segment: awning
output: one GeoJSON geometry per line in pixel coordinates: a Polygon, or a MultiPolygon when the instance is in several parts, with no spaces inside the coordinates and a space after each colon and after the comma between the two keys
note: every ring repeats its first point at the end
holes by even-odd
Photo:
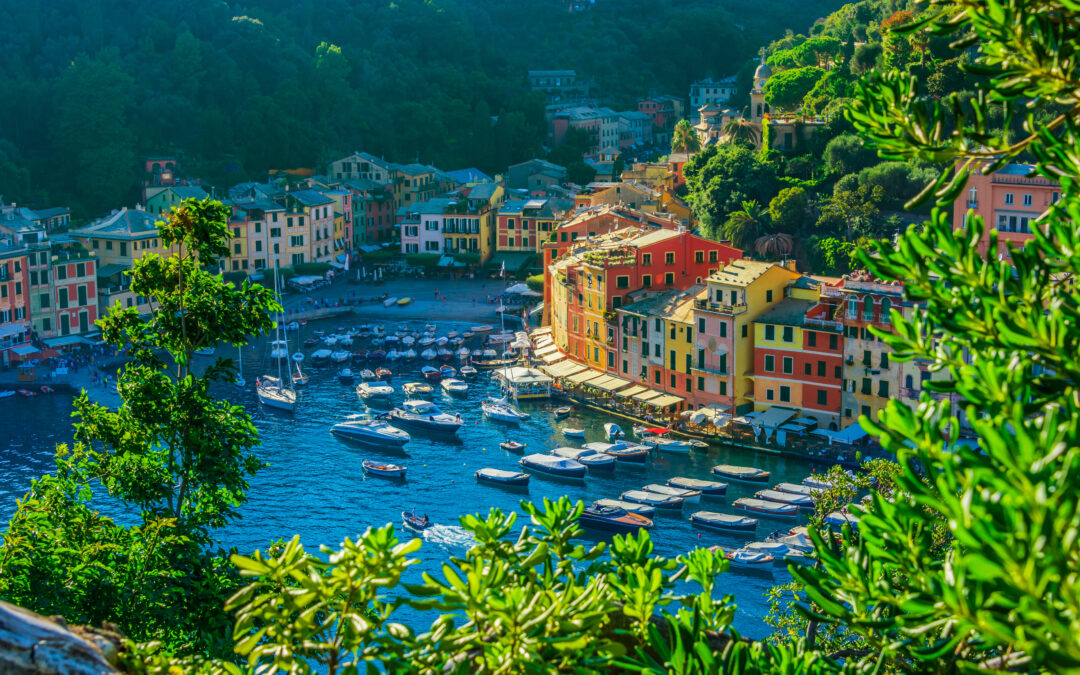
{"type": "Polygon", "coordinates": [[[631,384],[631,382],[621,378],[610,376],[607,380],[599,384],[595,382],[589,384],[590,385],[609,392],[621,389],[631,384]]]}
{"type": "Polygon", "coordinates": [[[604,377],[603,373],[590,369],[585,370],[574,374],[568,377],[570,381],[576,384],[583,384],[589,381],[600,377],[604,377]]]}
{"type": "Polygon", "coordinates": [[[850,445],[866,436],[866,432],[859,423],[855,423],[839,431],[833,431],[822,429],[813,431],[812,434],[823,436],[829,438],[831,442],[841,443],[850,445]]]}
{"type": "Polygon", "coordinates": [[[761,413],[753,423],[755,426],[759,425],[768,428],[778,428],[797,414],[796,410],[779,407],[771,407],[761,413]]]}
{"type": "Polygon", "coordinates": [[[543,356],[543,355],[558,351],[558,348],[553,344],[548,343],[547,345],[540,347],[539,345],[535,353],[538,356],[543,356]]]}
{"type": "Polygon", "coordinates": [[[642,402],[646,402],[651,399],[662,395],[661,393],[651,389],[647,389],[645,392],[638,394],[633,395],[632,399],[642,402]]]}
{"type": "Polygon", "coordinates": [[[679,403],[685,400],[684,398],[679,396],[668,394],[662,394],[645,402],[646,405],[661,408],[665,408],[679,403]]]}
{"type": "Polygon", "coordinates": [[[109,277],[131,269],[129,265],[119,264],[109,264],[97,267],[96,276],[99,277],[109,277]]]}
{"type": "Polygon", "coordinates": [[[540,336],[547,335],[551,335],[551,327],[543,327],[532,331],[530,335],[534,338],[538,338],[540,336]]]}
{"type": "Polygon", "coordinates": [[[40,353],[40,350],[36,347],[30,344],[24,344],[11,348],[12,352],[20,356],[25,356],[36,353],[40,353]]]}
{"type": "Polygon", "coordinates": [[[562,360],[566,358],[566,356],[557,350],[553,352],[538,356],[539,358],[548,364],[554,363],[562,360]]]}
{"type": "Polygon", "coordinates": [[[571,361],[567,361],[550,367],[548,373],[556,377],[567,377],[573,374],[587,370],[586,367],[571,361]]]}
{"type": "Polygon", "coordinates": [[[328,264],[332,267],[336,269],[343,270],[345,269],[344,265],[340,263],[334,261],[330,261],[328,264]]]}
{"type": "Polygon", "coordinates": [[[74,344],[78,344],[85,343],[90,344],[90,341],[86,340],[80,335],[68,335],[64,336],[44,339],[44,342],[47,347],[53,348],[66,346],[74,344]]]}
{"type": "Polygon", "coordinates": [[[527,252],[502,251],[494,254],[486,265],[489,267],[502,267],[504,263],[507,273],[515,273],[519,271],[531,262],[537,256],[533,253],[527,252]]]}
{"type": "Polygon", "coordinates": [[[29,330],[28,326],[24,324],[9,324],[0,326],[0,339],[14,335],[20,334],[29,330]]]}
{"type": "Polygon", "coordinates": [[[629,398],[635,395],[643,392],[648,391],[648,388],[640,385],[637,385],[617,392],[615,395],[619,397],[629,398]]]}

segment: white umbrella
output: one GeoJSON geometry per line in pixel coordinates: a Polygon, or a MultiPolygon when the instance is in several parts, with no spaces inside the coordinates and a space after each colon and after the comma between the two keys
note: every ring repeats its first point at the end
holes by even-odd
{"type": "Polygon", "coordinates": [[[527,285],[523,283],[519,283],[509,287],[505,289],[504,293],[519,294],[525,294],[531,291],[527,285]]]}

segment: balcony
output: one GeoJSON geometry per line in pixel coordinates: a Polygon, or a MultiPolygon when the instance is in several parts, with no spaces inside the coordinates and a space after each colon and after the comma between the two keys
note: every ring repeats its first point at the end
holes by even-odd
{"type": "Polygon", "coordinates": [[[695,309],[706,310],[731,315],[740,315],[748,310],[746,303],[732,304],[725,304],[713,302],[706,300],[695,300],[695,309]]]}
{"type": "Polygon", "coordinates": [[[716,369],[716,368],[694,366],[691,370],[705,372],[717,375],[725,378],[730,375],[729,371],[716,369]]]}
{"type": "Polygon", "coordinates": [[[820,287],[820,291],[823,296],[830,297],[834,297],[838,298],[844,296],[840,288],[833,286],[823,285],[820,287]]]}
{"type": "Polygon", "coordinates": [[[1058,183],[1041,176],[1030,177],[1015,175],[994,173],[991,177],[991,183],[996,184],[1021,185],[1034,185],[1050,187],[1058,187],[1058,183]]]}
{"type": "Polygon", "coordinates": [[[827,330],[842,331],[843,329],[843,323],[839,321],[817,318],[806,318],[804,321],[804,326],[810,328],[818,328],[827,330]]]}
{"type": "Polygon", "coordinates": [[[975,200],[969,199],[966,203],[966,208],[971,209],[977,209],[978,207],[978,201],[976,198],[975,200]]]}
{"type": "Polygon", "coordinates": [[[845,290],[863,293],[878,293],[898,296],[902,295],[903,291],[902,285],[895,285],[878,282],[850,280],[846,280],[844,283],[845,290]]]}

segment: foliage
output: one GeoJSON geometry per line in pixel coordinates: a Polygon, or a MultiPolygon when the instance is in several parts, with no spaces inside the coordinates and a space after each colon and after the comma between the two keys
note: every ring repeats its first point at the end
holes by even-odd
{"type": "Polygon", "coordinates": [[[883,194],[882,207],[887,208],[900,209],[904,203],[913,198],[928,184],[936,181],[939,172],[930,166],[901,162],[883,162],[866,168],[855,174],[844,176],[836,185],[836,192],[856,190],[861,184],[881,188],[883,194]]]}
{"type": "Polygon", "coordinates": [[[812,113],[820,115],[833,103],[842,99],[847,98],[850,94],[851,84],[848,77],[841,70],[831,70],[824,75],[805,96],[803,101],[804,109],[812,113]]]}
{"type": "Polygon", "coordinates": [[[769,203],[769,213],[774,226],[778,229],[789,234],[797,231],[806,223],[808,216],[808,197],[805,189],[798,187],[783,188],[769,203]]]}
{"type": "Polygon", "coordinates": [[[744,118],[732,118],[725,122],[721,129],[722,132],[728,141],[732,143],[747,143],[755,146],[759,139],[759,134],[757,126],[752,122],[744,118]]]}
{"type": "Polygon", "coordinates": [[[771,232],[757,239],[754,243],[754,249],[757,254],[765,259],[778,259],[790,257],[794,249],[794,240],[790,234],[779,232],[771,232]]]}
{"type": "Polygon", "coordinates": [[[131,358],[117,384],[123,403],[115,412],[80,395],[75,404],[75,446],[58,448],[55,474],[36,481],[9,524],[0,553],[0,595],[14,602],[79,621],[112,621],[133,638],[163,640],[175,648],[214,650],[225,622],[220,602],[236,582],[222,555],[213,551],[212,531],[230,522],[245,499],[247,480],[263,465],[251,451],[258,444],[254,426],[244,408],[210,397],[209,385],[236,376],[231,360],[220,359],[198,376],[190,369],[193,351],[222,341],[237,346],[272,327],[270,313],[280,309],[269,291],[246,282],[239,289],[203,270],[225,254],[229,210],[218,201],[183,201],[158,228],[163,246],[173,252],[167,257],[151,254],[138,258],[130,274],[132,291],[148,298],[154,313],[144,320],[135,308],[114,307],[98,324],[105,342],[126,349],[131,358]],[[100,486],[137,521],[128,528],[90,509],[94,486],[100,486]]]}
{"type": "Polygon", "coordinates": [[[876,154],[870,149],[865,146],[861,139],[853,134],[843,134],[832,139],[824,149],[823,162],[829,170],[842,175],[856,173],[876,162],[876,154]]]}
{"type": "Polygon", "coordinates": [[[866,74],[875,68],[881,58],[883,51],[881,43],[876,42],[861,44],[855,48],[854,54],[850,62],[850,70],[854,75],[859,76],[866,74]]]}
{"type": "Polygon", "coordinates": [[[884,197],[884,191],[880,186],[864,184],[852,190],[837,190],[818,204],[820,214],[818,224],[820,229],[827,229],[838,224],[844,228],[849,239],[858,233],[862,234],[873,233],[880,222],[880,205],[884,197]]]}
{"type": "Polygon", "coordinates": [[[306,276],[324,276],[331,268],[330,263],[312,262],[307,263],[302,263],[294,264],[291,268],[295,275],[306,276]]]}
{"type": "Polygon", "coordinates": [[[763,89],[765,100],[770,106],[782,110],[791,110],[796,109],[801,105],[804,98],[815,86],[820,79],[825,75],[825,71],[815,66],[809,66],[786,70],[773,74],[766,82],[763,89]]]}
{"type": "Polygon", "coordinates": [[[826,36],[808,38],[797,46],[790,49],[775,51],[768,57],[767,62],[770,66],[782,68],[794,68],[812,66],[823,68],[829,68],[841,52],[841,41],[834,37],[826,36]]]}
{"type": "Polygon", "coordinates": [[[720,145],[711,147],[694,156],[684,167],[684,172],[690,192],[689,201],[708,231],[715,232],[729,214],[739,209],[744,201],[753,200],[760,204],[767,204],[780,188],[775,166],[761,160],[755,152],[743,146],[720,145]]]}
{"type": "Polygon", "coordinates": [[[405,263],[410,266],[423,267],[435,267],[441,258],[441,254],[435,253],[414,253],[405,255],[405,263]]]}
{"type": "Polygon", "coordinates": [[[856,266],[856,262],[853,258],[858,248],[854,243],[830,236],[815,236],[807,239],[805,246],[809,259],[810,269],[815,273],[833,276],[839,276],[849,273],[856,266]]]}
{"type": "Polygon", "coordinates": [[[671,151],[674,153],[693,153],[698,152],[701,148],[700,140],[693,126],[689,121],[684,119],[679,121],[675,126],[672,137],[671,144],[671,151]]]}
{"type": "Polygon", "coordinates": [[[529,276],[526,280],[527,286],[532,290],[538,292],[543,292],[544,288],[544,274],[536,274],[538,275],[529,276]]]}
{"type": "Polygon", "coordinates": [[[767,229],[769,212],[754,200],[742,201],[741,209],[729,214],[720,232],[722,238],[731,241],[734,246],[743,249],[749,249],[753,244],[767,229]]]}

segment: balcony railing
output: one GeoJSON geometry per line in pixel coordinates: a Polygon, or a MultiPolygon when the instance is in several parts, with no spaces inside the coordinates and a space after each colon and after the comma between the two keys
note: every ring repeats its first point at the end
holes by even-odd
{"type": "Polygon", "coordinates": [[[1059,184],[1041,176],[1028,177],[1015,175],[999,174],[993,174],[991,178],[991,182],[997,184],[1024,185],[1037,185],[1051,187],[1055,187],[1059,184]]]}
{"type": "Polygon", "coordinates": [[[747,306],[745,303],[733,304],[725,304],[713,302],[706,300],[695,300],[695,308],[717,312],[732,315],[737,315],[747,311],[747,306]]]}
{"type": "Polygon", "coordinates": [[[840,288],[834,286],[822,285],[821,288],[821,295],[828,297],[836,297],[838,298],[844,296],[840,288]]]}
{"type": "Polygon", "coordinates": [[[978,202],[977,198],[976,200],[969,199],[966,203],[966,207],[969,209],[977,209],[978,207],[978,202]]]}
{"type": "Polygon", "coordinates": [[[691,370],[695,370],[709,373],[725,377],[729,376],[729,371],[713,368],[702,366],[694,366],[691,370]]]}
{"type": "Polygon", "coordinates": [[[806,318],[804,323],[806,327],[821,328],[823,329],[841,331],[843,328],[843,323],[839,321],[816,318],[806,318]]]}

